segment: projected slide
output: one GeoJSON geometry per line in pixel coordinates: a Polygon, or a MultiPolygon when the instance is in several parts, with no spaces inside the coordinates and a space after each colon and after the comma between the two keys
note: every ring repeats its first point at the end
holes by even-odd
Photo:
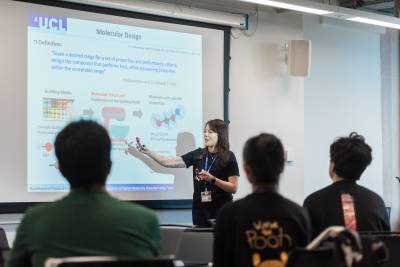
{"type": "Polygon", "coordinates": [[[185,132],[192,133],[197,147],[202,145],[202,40],[200,35],[82,20],[45,14],[27,14],[28,26],[28,92],[27,96],[28,112],[27,128],[28,132],[27,152],[27,192],[47,192],[68,191],[68,184],[55,167],[56,162],[53,145],[56,134],[70,121],[82,118],[95,120],[102,124],[109,132],[113,147],[112,154],[113,168],[107,184],[109,190],[120,191],[139,191],[172,190],[174,186],[174,175],[166,173],[157,173],[137,158],[125,154],[126,142],[134,141],[136,136],[141,137],[142,142],[163,155],[176,156],[177,134],[185,132]]]}

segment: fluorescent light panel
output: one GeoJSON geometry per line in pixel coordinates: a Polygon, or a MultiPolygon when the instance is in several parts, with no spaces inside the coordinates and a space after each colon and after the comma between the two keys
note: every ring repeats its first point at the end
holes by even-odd
{"type": "Polygon", "coordinates": [[[400,31],[400,24],[391,23],[378,20],[371,19],[359,17],[355,17],[351,18],[346,19],[348,20],[363,23],[369,24],[386,27],[390,28],[399,29],[400,31]]]}
{"type": "Polygon", "coordinates": [[[103,7],[149,14],[190,20],[203,22],[230,26],[242,29],[246,27],[246,23],[244,15],[213,11],[203,9],[187,7],[188,6],[167,3],[145,0],[60,0],[62,1],[103,7]]]}
{"type": "Polygon", "coordinates": [[[263,5],[271,6],[279,8],[293,10],[308,13],[320,15],[325,15],[330,14],[333,12],[320,9],[318,9],[291,4],[276,1],[268,0],[240,0],[240,1],[253,3],[263,5]]]}

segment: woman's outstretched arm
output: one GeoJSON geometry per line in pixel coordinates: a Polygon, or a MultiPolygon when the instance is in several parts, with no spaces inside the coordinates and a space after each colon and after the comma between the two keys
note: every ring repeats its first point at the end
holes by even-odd
{"type": "Polygon", "coordinates": [[[152,151],[143,145],[139,144],[137,144],[137,149],[129,143],[128,146],[127,152],[135,157],[135,153],[138,151],[146,155],[161,165],[168,168],[184,168],[187,166],[186,165],[182,158],[177,156],[178,157],[169,157],[161,155],[153,151],[152,151]]]}

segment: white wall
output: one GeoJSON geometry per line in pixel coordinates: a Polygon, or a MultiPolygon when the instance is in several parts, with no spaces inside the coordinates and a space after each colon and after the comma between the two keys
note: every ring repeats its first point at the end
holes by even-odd
{"type": "MultiPolygon", "coordinates": [[[[291,148],[294,160],[293,166],[286,166],[280,185],[281,192],[290,198],[301,203],[303,199],[303,177],[304,103],[304,88],[303,78],[288,77],[285,61],[284,45],[287,40],[294,39],[302,39],[302,18],[300,14],[288,13],[277,14],[270,12],[260,12],[258,27],[254,35],[250,37],[242,36],[231,41],[231,57],[230,84],[231,90],[230,99],[230,136],[231,148],[236,155],[240,165],[242,161],[242,148],[245,141],[250,137],[263,132],[273,133],[280,137],[286,147],[291,148]]],[[[235,198],[243,197],[251,191],[243,170],[241,168],[241,177],[239,181],[239,188],[235,198]]]]}
{"type": "MultiPolygon", "coordinates": [[[[382,106],[381,91],[381,35],[385,31],[381,28],[366,27],[358,24],[334,21],[329,21],[321,24],[318,16],[300,15],[293,13],[275,13],[261,12],[257,32],[251,37],[242,37],[232,40],[231,85],[230,112],[231,126],[230,131],[232,148],[241,163],[241,150],[244,142],[249,137],[263,131],[274,133],[281,138],[285,146],[292,154],[295,164],[286,167],[280,187],[281,193],[301,204],[307,195],[331,183],[328,175],[329,147],[336,137],[347,135],[352,131],[356,131],[365,136],[367,142],[373,149],[373,161],[359,182],[383,196],[382,106]],[[311,75],[307,78],[295,78],[287,75],[283,48],[284,42],[291,39],[308,39],[312,41],[312,54],[311,75]]],[[[251,191],[242,169],[237,198],[243,197],[251,191]]]]}
{"type": "Polygon", "coordinates": [[[388,206],[391,206],[391,222],[395,229],[400,230],[400,196],[400,183],[393,178],[399,175],[399,154],[400,150],[399,141],[399,135],[400,131],[399,126],[400,117],[399,96],[399,78],[400,74],[399,69],[399,33],[395,30],[387,30],[381,40],[382,66],[382,111],[383,125],[382,129],[383,139],[383,162],[384,192],[384,198],[388,206]]]}
{"type": "Polygon", "coordinates": [[[336,137],[348,135],[351,131],[355,131],[364,136],[367,143],[373,148],[373,161],[361,177],[360,183],[382,195],[383,191],[382,166],[382,125],[381,102],[381,76],[380,33],[370,28],[365,28],[353,23],[337,24],[333,21],[321,24],[316,16],[304,16],[303,26],[304,38],[312,40],[312,61],[311,76],[305,79],[305,109],[304,113],[305,121],[305,170],[304,175],[306,195],[331,183],[328,175],[329,153],[329,147],[336,137]]]}

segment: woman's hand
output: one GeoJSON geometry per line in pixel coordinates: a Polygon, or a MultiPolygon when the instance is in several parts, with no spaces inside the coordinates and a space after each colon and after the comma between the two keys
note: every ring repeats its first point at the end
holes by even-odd
{"type": "Polygon", "coordinates": [[[209,173],[208,171],[203,170],[197,174],[197,177],[202,180],[204,180],[208,182],[214,182],[216,178],[216,177],[209,173]]]}
{"type": "Polygon", "coordinates": [[[129,146],[128,147],[126,150],[126,153],[128,153],[134,156],[137,152],[138,151],[144,154],[148,155],[149,153],[149,149],[145,147],[146,146],[138,143],[136,145],[136,149],[132,144],[132,142],[128,143],[125,143],[129,146]]]}
{"type": "Polygon", "coordinates": [[[197,170],[196,173],[197,175],[193,178],[203,180],[211,183],[223,190],[230,193],[236,193],[237,189],[237,176],[232,176],[228,177],[228,181],[226,181],[219,179],[208,172],[204,170],[201,170],[203,171],[197,173],[197,170]]]}

